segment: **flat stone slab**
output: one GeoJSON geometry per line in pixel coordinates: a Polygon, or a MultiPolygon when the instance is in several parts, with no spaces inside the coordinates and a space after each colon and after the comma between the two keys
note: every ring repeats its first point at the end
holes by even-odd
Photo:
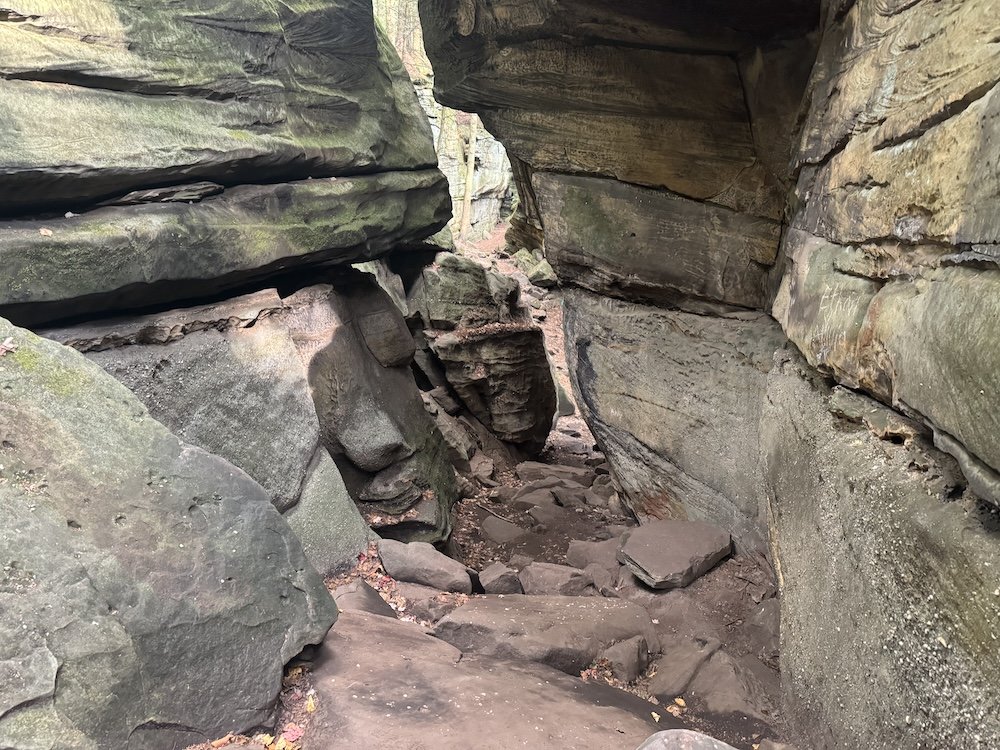
{"type": "Polygon", "coordinates": [[[680,725],[673,717],[664,714],[658,726],[649,714],[655,707],[630,694],[563,674],[543,665],[464,655],[456,648],[423,632],[418,626],[373,615],[353,612],[343,613],[325,643],[313,674],[316,708],[302,746],[303,750],[328,750],[332,748],[433,748],[437,750],[509,750],[516,747],[537,750],[564,750],[568,748],[633,748],[659,727],[680,725]]]}
{"type": "Polygon", "coordinates": [[[670,520],[661,520],[645,524],[622,535],[618,553],[618,560],[629,568],[632,573],[644,583],[655,589],[668,589],[685,587],[712,568],[731,553],[732,545],[730,534],[722,529],[702,522],[670,520]]]}
{"type": "Polygon", "coordinates": [[[586,572],[574,567],[542,562],[534,562],[523,569],[518,576],[525,594],[532,595],[595,596],[600,595],[592,579],[586,572]]]}
{"type": "Polygon", "coordinates": [[[638,635],[645,638],[651,652],[659,652],[659,642],[650,617],[642,607],[621,600],[598,597],[509,595],[475,597],[440,621],[433,630],[434,635],[468,653],[544,663],[575,676],[610,646],[638,635]]]}
{"type": "Polygon", "coordinates": [[[492,516],[488,516],[483,522],[481,527],[484,534],[498,544],[507,544],[525,536],[529,531],[511,522],[492,516]]]}
{"type": "Polygon", "coordinates": [[[380,556],[386,571],[390,576],[400,581],[422,584],[443,591],[471,594],[472,590],[471,578],[465,566],[439,552],[430,543],[420,542],[404,543],[389,539],[383,539],[378,542],[380,556]]]}
{"type": "Polygon", "coordinates": [[[596,475],[593,469],[563,465],[542,463],[533,461],[526,461],[518,465],[515,470],[518,476],[522,481],[529,482],[553,478],[560,481],[559,483],[569,482],[581,485],[585,488],[592,485],[596,475]]]}

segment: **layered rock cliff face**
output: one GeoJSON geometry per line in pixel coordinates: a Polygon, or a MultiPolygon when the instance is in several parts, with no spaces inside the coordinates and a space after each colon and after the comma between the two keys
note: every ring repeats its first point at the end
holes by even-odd
{"type": "Polygon", "coordinates": [[[810,747],[990,747],[1000,741],[996,638],[1000,624],[996,522],[995,365],[990,344],[999,224],[991,208],[999,197],[996,99],[1000,27],[993,2],[686,3],[420,0],[427,49],[436,71],[436,95],[445,105],[475,111],[511,152],[524,204],[565,287],[567,348],[578,399],[636,514],[710,520],[730,528],[741,551],[767,554],[782,585],[783,683],[790,712],[810,747]]]}
{"type": "Polygon", "coordinates": [[[246,285],[274,271],[323,263],[363,261],[424,237],[448,220],[447,184],[435,168],[435,155],[412,88],[390,44],[375,31],[370,9],[352,0],[274,5],[248,0],[224,4],[187,3],[182,6],[97,0],[85,3],[34,3],[5,13],[0,59],[6,125],[0,147],[0,209],[9,220],[0,226],[0,253],[6,270],[0,290],[0,310],[15,322],[37,323],[65,316],[190,298],[246,285]]]}

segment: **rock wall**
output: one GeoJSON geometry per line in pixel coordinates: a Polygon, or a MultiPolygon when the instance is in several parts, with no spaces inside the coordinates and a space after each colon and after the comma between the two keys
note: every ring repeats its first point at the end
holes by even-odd
{"type": "Polygon", "coordinates": [[[468,241],[483,239],[491,234],[509,214],[516,198],[511,169],[504,146],[487,131],[477,115],[459,111],[438,103],[433,95],[434,73],[425,51],[417,0],[374,0],[375,17],[395,46],[414,85],[421,105],[431,125],[439,167],[448,180],[453,205],[452,234],[468,241]],[[469,153],[472,148],[473,170],[469,175],[469,153]],[[467,198],[469,202],[468,218],[465,211],[467,198]]]}
{"type": "Polygon", "coordinates": [[[1000,552],[995,348],[991,344],[999,279],[993,257],[1000,229],[994,206],[1000,197],[998,119],[1000,63],[995,47],[1000,28],[995,5],[987,2],[858,3],[827,8],[822,45],[809,88],[809,104],[794,165],[799,175],[781,248],[786,268],[772,313],[812,367],[850,388],[866,392],[893,410],[856,397],[864,406],[835,410],[835,426],[856,422],[883,439],[875,455],[870,434],[858,443],[816,428],[796,386],[769,393],[769,406],[784,404],[776,427],[802,435],[793,452],[786,436],[773,435],[765,449],[788,466],[774,477],[777,547],[785,577],[786,666],[793,695],[838,738],[857,731],[874,746],[994,746],[1000,739],[996,636],[1000,619],[996,567],[1000,552]],[[865,675],[865,711],[853,702],[818,701],[849,675],[865,675]],[[824,548],[820,556],[800,543],[808,533],[824,548]],[[818,575],[830,581],[825,592],[803,580],[818,575]],[[843,595],[851,596],[850,612],[844,612],[843,595]]]}
{"type": "Polygon", "coordinates": [[[476,112],[511,152],[526,212],[519,230],[527,236],[544,230],[545,253],[565,286],[567,348],[577,398],[636,515],[699,518],[726,525],[742,552],[765,552],[782,586],[783,683],[789,712],[807,747],[989,747],[1000,742],[995,638],[1000,621],[996,581],[995,369],[989,343],[998,223],[989,208],[999,197],[995,100],[1000,67],[994,46],[1000,29],[990,2],[715,2],[664,7],[638,2],[486,2],[482,0],[420,0],[427,48],[437,73],[436,95],[444,104],[476,112]]]}
{"type": "MultiPolygon", "coordinates": [[[[777,264],[785,192],[794,182],[787,166],[798,109],[815,51],[809,33],[819,22],[811,3],[769,4],[763,11],[727,6],[727,33],[716,32],[714,16],[724,4],[674,11],[652,10],[642,3],[498,3],[425,0],[421,3],[427,48],[436,69],[436,97],[446,105],[476,111],[516,159],[526,236],[534,224],[544,225],[546,256],[563,282],[606,298],[659,306],[695,315],[735,315],[767,308],[780,273],[777,264]]],[[[683,513],[732,526],[739,514],[738,543],[762,549],[768,530],[756,499],[729,497],[726,493],[743,480],[739,461],[724,472],[716,457],[728,449],[726,420],[710,412],[695,393],[683,407],[656,387],[648,387],[646,399],[590,400],[587,420],[615,433],[619,441],[635,439],[673,467],[671,474],[700,479],[707,493],[726,496],[725,507],[707,502],[683,509],[679,494],[637,482],[629,497],[634,508],[649,516],[683,513]],[[680,444],[676,421],[650,417],[650,407],[688,413],[689,421],[718,423],[712,448],[682,457],[663,446],[680,444]]],[[[589,344],[590,332],[603,324],[591,316],[603,309],[584,295],[570,295],[565,306],[578,349],[589,344]]],[[[695,345],[674,352],[678,370],[691,369],[705,354],[695,345]]],[[[629,451],[607,453],[619,476],[628,474],[635,457],[629,451]]],[[[609,346],[634,353],[635,341],[617,341],[623,332],[613,332],[609,346]]]]}

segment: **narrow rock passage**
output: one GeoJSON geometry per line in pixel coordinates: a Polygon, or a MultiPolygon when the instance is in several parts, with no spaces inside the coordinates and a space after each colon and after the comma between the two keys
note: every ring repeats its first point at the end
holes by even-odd
{"type": "MultiPolygon", "coordinates": [[[[517,304],[542,328],[555,379],[561,387],[559,411],[539,458],[499,467],[482,452],[474,453],[463,497],[453,506],[451,538],[443,545],[385,539],[371,544],[351,571],[326,579],[342,615],[313,659],[296,662],[287,670],[276,734],[224,738],[210,747],[249,746],[306,750],[342,747],[551,748],[571,746],[634,749],[659,729],[692,729],[741,749],[765,748],[786,735],[778,697],[778,604],[772,571],[764,559],[734,553],[730,534],[706,524],[665,520],[638,525],[619,496],[618,481],[572,403],[563,347],[560,289],[531,284],[519,259],[505,254],[501,229],[483,241],[458,246],[458,254],[510,279],[518,286],[517,304]]],[[[662,747],[683,747],[675,734],[654,741],[662,747]]]]}

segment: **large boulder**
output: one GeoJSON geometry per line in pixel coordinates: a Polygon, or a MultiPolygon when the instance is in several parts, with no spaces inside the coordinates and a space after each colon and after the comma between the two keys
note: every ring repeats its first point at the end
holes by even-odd
{"type": "MultiPolygon", "coordinates": [[[[409,317],[412,325],[424,328],[421,366],[432,385],[452,389],[469,414],[502,441],[516,445],[532,454],[543,448],[556,412],[557,396],[542,330],[534,324],[526,310],[519,306],[519,287],[515,280],[485,268],[473,259],[440,252],[432,264],[422,269],[412,282],[408,294],[409,317]]],[[[498,461],[504,461],[503,453],[483,447],[498,461]]]]}
{"type": "MultiPolygon", "coordinates": [[[[739,2],[652,6],[641,0],[614,3],[592,0],[582,3],[505,0],[420,0],[427,52],[435,68],[437,97],[446,105],[480,113],[486,125],[516,159],[535,169],[611,176],[626,183],[662,186],[681,195],[729,204],[780,218],[782,191],[780,177],[769,168],[771,159],[756,159],[755,98],[751,86],[760,76],[750,74],[750,61],[736,52],[752,50],[777,32],[799,36],[816,25],[816,5],[808,0],[747,5],[739,2]]],[[[784,105],[786,87],[796,95],[787,107],[775,107],[781,118],[767,117],[769,147],[775,138],[790,142],[803,75],[808,75],[809,48],[798,54],[792,83],[769,86],[767,92],[776,103],[784,105]]],[[[517,184],[525,203],[524,179],[517,184]]]]}
{"type": "Polygon", "coordinates": [[[0,58],[0,100],[5,102],[0,149],[0,214],[12,218],[0,233],[0,255],[7,270],[0,285],[0,310],[14,321],[32,325],[68,316],[189,299],[247,285],[286,267],[371,259],[435,233],[449,219],[447,180],[438,172],[429,129],[396,53],[375,29],[370,5],[342,0],[312,3],[295,0],[277,6],[261,0],[233,0],[221,6],[199,0],[192,5],[94,0],[84,3],[59,0],[11,14],[17,21],[3,25],[0,58]]]}
{"type": "Polygon", "coordinates": [[[43,331],[45,336],[79,350],[135,393],[155,417],[181,438],[221,456],[244,470],[271,493],[273,504],[281,513],[297,505],[301,496],[310,464],[320,461],[319,425],[307,380],[307,370],[299,358],[291,333],[282,319],[285,307],[277,291],[272,289],[214,304],[43,331]]]}
{"type": "Polygon", "coordinates": [[[71,316],[202,297],[257,283],[288,268],[310,264],[349,263],[371,259],[426,236],[447,216],[438,198],[443,182],[434,170],[420,172],[299,181],[274,185],[239,185],[201,201],[104,208],[56,219],[22,219],[0,223],[0,255],[8,271],[0,282],[0,309],[21,324],[34,325],[71,316]]]}
{"type": "Polygon", "coordinates": [[[313,3],[296,0],[277,6],[262,0],[235,0],[220,7],[206,1],[182,6],[146,0],[135,3],[101,0],[83,3],[58,1],[30,8],[3,32],[0,92],[8,125],[0,138],[0,182],[5,190],[4,212],[21,213],[43,206],[65,209],[137,189],[187,181],[212,180],[226,184],[275,182],[309,176],[327,177],[377,168],[386,170],[434,166],[435,160],[428,127],[393,48],[376,31],[370,6],[344,0],[313,3]],[[78,128],[72,141],[65,140],[67,122],[78,128]]]}
{"type": "Polygon", "coordinates": [[[73,350],[35,336],[0,320],[0,433],[4,460],[0,488],[0,582],[0,734],[3,746],[15,749],[116,747],[175,748],[264,724],[271,719],[285,663],[306,645],[320,642],[336,616],[336,606],[265,490],[235,466],[174,436],[122,385],[73,350]]]}
{"type": "Polygon", "coordinates": [[[77,348],[135,391],[155,416],[187,440],[225,457],[246,471],[272,493],[273,502],[304,541],[311,561],[324,573],[351,562],[369,541],[366,526],[351,503],[353,497],[375,527],[435,540],[446,535],[449,508],[455,494],[451,465],[444,454],[443,440],[426,413],[408,366],[415,348],[401,313],[368,274],[347,271],[328,275],[334,284],[318,284],[281,297],[274,288],[215,304],[46,331],[46,335],[77,348]],[[420,504],[419,512],[398,518],[420,504]]]}
{"type": "Polygon", "coordinates": [[[432,340],[431,348],[444,365],[450,383],[469,410],[501,440],[520,445],[530,453],[536,453],[543,447],[549,434],[556,409],[556,393],[551,369],[545,351],[544,335],[541,329],[529,324],[512,323],[446,333],[432,340]]]}

